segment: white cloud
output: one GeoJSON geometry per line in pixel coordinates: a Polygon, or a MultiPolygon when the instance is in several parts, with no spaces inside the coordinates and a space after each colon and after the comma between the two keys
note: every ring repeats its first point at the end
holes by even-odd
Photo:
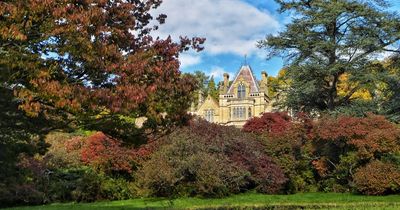
{"type": "Polygon", "coordinates": [[[199,55],[194,55],[186,53],[182,53],[184,54],[180,54],[179,59],[181,63],[181,68],[186,68],[186,67],[195,65],[201,63],[201,56],[199,55]]]}
{"type": "Polygon", "coordinates": [[[211,77],[211,76],[215,77],[213,78],[218,81],[223,79],[223,75],[224,73],[228,73],[231,79],[233,76],[233,74],[227,71],[221,67],[217,66],[215,66],[208,72],[206,72],[207,75],[211,77]]]}
{"type": "Polygon", "coordinates": [[[175,39],[182,35],[191,37],[196,36],[207,38],[204,52],[213,55],[225,53],[231,53],[239,55],[249,54],[247,55],[257,54],[256,42],[264,38],[267,33],[275,33],[279,28],[279,24],[277,20],[265,11],[263,11],[245,2],[238,0],[165,0],[156,12],[168,15],[165,25],[161,25],[159,30],[154,34],[163,38],[170,35],[175,39]]]}

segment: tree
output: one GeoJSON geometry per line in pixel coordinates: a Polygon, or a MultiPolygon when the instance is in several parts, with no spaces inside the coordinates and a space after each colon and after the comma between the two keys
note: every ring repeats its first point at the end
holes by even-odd
{"type": "Polygon", "coordinates": [[[377,1],[320,0],[275,0],[280,6],[280,12],[295,12],[295,17],[291,23],[287,25],[285,30],[277,35],[270,35],[264,40],[259,42],[259,47],[266,49],[271,57],[277,55],[287,59],[287,76],[292,81],[287,90],[286,105],[296,110],[333,110],[338,107],[349,104],[353,101],[355,92],[363,89],[371,82],[377,79],[367,66],[373,58],[381,53],[389,51],[400,52],[392,46],[400,40],[400,19],[399,15],[383,11],[389,5],[384,1],[377,1]],[[338,93],[338,85],[343,75],[348,75],[348,82],[355,85],[343,95],[338,93]]]}
{"type": "Polygon", "coordinates": [[[3,207],[13,202],[24,189],[28,194],[30,191],[23,188],[30,180],[26,178],[27,171],[20,168],[18,164],[23,153],[26,156],[32,156],[35,154],[44,154],[49,146],[43,140],[43,135],[47,133],[47,129],[53,127],[52,122],[44,120],[44,116],[40,115],[34,119],[27,117],[24,112],[18,109],[18,101],[14,98],[12,90],[0,86],[0,160],[0,206],[3,207]]]}
{"type": "Polygon", "coordinates": [[[208,83],[208,95],[210,95],[210,96],[218,101],[219,99],[219,93],[218,88],[217,88],[215,83],[214,78],[212,75],[208,83]]]}
{"type": "Polygon", "coordinates": [[[194,101],[193,105],[195,106],[193,107],[197,107],[199,102],[199,93],[203,99],[207,97],[208,91],[208,87],[207,85],[210,79],[211,78],[204,73],[204,72],[198,70],[193,73],[185,73],[185,75],[190,75],[194,77],[196,79],[197,83],[196,91],[193,92],[194,101]]]}
{"type": "MultiPolygon", "coordinates": [[[[73,123],[92,129],[102,130],[106,133],[120,138],[130,133],[134,133],[135,119],[141,117],[147,118],[145,127],[157,131],[160,125],[168,127],[180,122],[192,100],[191,92],[195,86],[194,78],[180,75],[179,66],[179,53],[192,47],[200,51],[204,39],[183,37],[178,44],[170,39],[153,38],[149,33],[159,25],[151,25],[152,16],[150,12],[161,4],[161,0],[138,1],[134,0],[87,0],[83,1],[65,0],[52,0],[44,1],[34,0],[32,1],[1,1],[0,6],[0,86],[13,90],[15,97],[19,102],[19,107],[32,117],[42,115],[49,119],[54,119],[69,124],[73,123]]],[[[165,20],[166,15],[161,15],[156,18],[161,25],[165,20]]],[[[130,140],[135,141],[133,136],[130,140]]]]}
{"type": "Polygon", "coordinates": [[[382,95],[386,100],[383,102],[384,114],[388,116],[388,118],[400,124],[400,66],[400,55],[395,55],[389,59],[384,67],[387,67],[384,69],[390,73],[385,76],[387,77],[382,78],[383,86],[386,88],[382,91],[382,95]]]}
{"type": "Polygon", "coordinates": [[[325,180],[325,188],[332,188],[332,182],[343,186],[351,186],[356,170],[375,160],[391,162],[395,163],[400,150],[400,146],[399,142],[400,136],[400,129],[394,124],[390,122],[383,116],[369,114],[367,117],[358,117],[340,116],[336,118],[331,116],[319,119],[314,125],[312,129],[312,134],[309,142],[312,144],[312,150],[314,158],[312,163],[319,176],[320,181],[325,180]]]}

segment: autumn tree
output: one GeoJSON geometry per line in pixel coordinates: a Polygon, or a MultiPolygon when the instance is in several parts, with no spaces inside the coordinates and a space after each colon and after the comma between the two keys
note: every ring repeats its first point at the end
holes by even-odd
{"type": "Polygon", "coordinates": [[[138,137],[175,125],[185,120],[186,110],[192,99],[191,92],[195,86],[195,80],[188,76],[182,76],[179,70],[179,53],[192,47],[199,51],[203,39],[195,38],[183,38],[177,43],[168,38],[163,39],[152,37],[149,33],[165,21],[166,15],[161,15],[152,21],[151,11],[161,4],[162,0],[85,0],[81,1],[71,0],[41,0],[19,1],[7,0],[0,2],[0,109],[0,171],[0,204],[5,205],[16,195],[22,196],[25,202],[24,193],[30,193],[23,187],[32,180],[26,176],[29,172],[19,167],[18,162],[21,156],[31,156],[44,153],[47,147],[42,138],[50,130],[77,126],[89,129],[102,131],[108,136],[133,143],[138,143],[138,137]],[[147,119],[142,130],[135,126],[135,120],[141,117],[147,119]]]}
{"type": "Polygon", "coordinates": [[[0,86],[14,92],[14,100],[18,100],[19,108],[32,117],[42,116],[59,121],[56,125],[71,125],[71,123],[92,129],[101,130],[110,135],[135,141],[134,136],[126,136],[127,133],[135,133],[135,119],[144,116],[147,120],[144,127],[156,131],[160,128],[171,126],[181,121],[192,100],[191,92],[195,86],[195,80],[187,76],[181,76],[179,69],[179,53],[190,48],[200,50],[204,39],[182,37],[179,43],[175,42],[169,37],[165,39],[151,37],[150,32],[158,28],[165,21],[166,15],[161,15],[155,18],[158,23],[153,25],[151,11],[161,4],[162,0],[148,0],[144,1],[132,0],[87,0],[83,1],[67,0],[34,0],[30,1],[0,1],[0,86]]]}
{"type": "Polygon", "coordinates": [[[268,35],[266,39],[259,42],[259,47],[267,49],[269,56],[280,56],[285,58],[287,62],[287,76],[291,81],[291,85],[287,88],[286,105],[297,110],[333,110],[341,106],[351,104],[357,91],[362,90],[370,83],[377,80],[376,74],[371,74],[371,68],[366,68],[373,59],[381,53],[389,51],[394,52],[400,51],[392,46],[400,40],[399,27],[400,18],[398,14],[391,13],[386,10],[389,5],[384,1],[315,0],[276,0],[280,7],[280,12],[294,12],[294,17],[291,23],[287,24],[285,30],[276,35],[268,35]],[[340,80],[344,75],[348,76],[347,81],[351,85],[350,89],[343,94],[338,92],[340,80]]]}
{"type": "MultiPolygon", "coordinates": [[[[338,185],[347,186],[351,183],[357,169],[377,160],[391,162],[395,162],[400,151],[400,129],[394,124],[386,120],[384,116],[374,115],[371,114],[366,117],[351,117],[347,116],[331,117],[325,117],[316,122],[312,130],[311,140],[314,159],[312,163],[320,178],[324,183],[325,187],[330,188],[333,180],[338,185]]],[[[371,174],[371,176],[379,177],[379,174],[371,174]]]]}

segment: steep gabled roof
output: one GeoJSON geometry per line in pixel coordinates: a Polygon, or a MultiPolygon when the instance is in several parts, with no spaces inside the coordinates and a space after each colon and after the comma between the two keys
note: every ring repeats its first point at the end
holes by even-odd
{"type": "Polygon", "coordinates": [[[246,83],[250,84],[250,93],[260,92],[259,91],[259,86],[257,81],[256,81],[250,66],[248,65],[243,65],[239,70],[234,79],[232,83],[227,92],[227,94],[234,94],[233,89],[234,86],[239,78],[243,78],[243,79],[246,83]]]}
{"type": "Polygon", "coordinates": [[[197,111],[202,110],[209,108],[213,108],[218,109],[219,107],[219,102],[218,102],[210,95],[208,95],[206,99],[204,101],[200,106],[197,111]]]}

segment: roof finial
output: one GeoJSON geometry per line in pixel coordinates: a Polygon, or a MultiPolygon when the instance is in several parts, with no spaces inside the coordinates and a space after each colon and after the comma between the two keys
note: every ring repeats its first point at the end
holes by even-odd
{"type": "Polygon", "coordinates": [[[245,54],[244,57],[244,65],[247,66],[247,54],[245,54]]]}

